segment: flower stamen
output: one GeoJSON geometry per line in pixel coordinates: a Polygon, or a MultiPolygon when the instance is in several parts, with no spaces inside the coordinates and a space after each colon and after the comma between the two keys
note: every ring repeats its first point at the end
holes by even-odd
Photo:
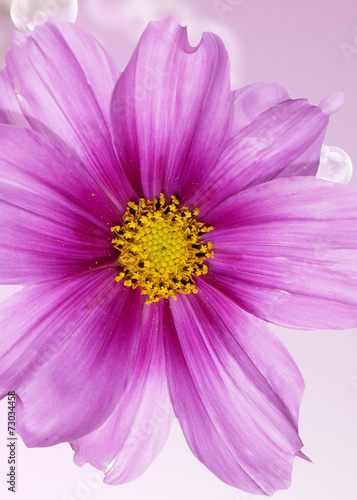
{"type": "Polygon", "coordinates": [[[124,285],[133,288],[141,287],[141,293],[150,296],[146,304],[158,301],[162,298],[170,298],[177,299],[176,293],[198,293],[192,276],[199,276],[207,273],[207,266],[203,262],[214,255],[211,242],[200,241],[201,237],[213,229],[212,225],[208,227],[203,223],[196,220],[199,210],[190,211],[187,207],[179,208],[179,202],[175,196],[171,196],[171,202],[166,205],[165,196],[161,193],[159,198],[152,201],[142,198],[138,205],[130,201],[123,217],[123,225],[110,228],[117,236],[111,241],[119,252],[118,262],[122,267],[122,272],[115,278],[118,282],[125,279],[124,285]]]}

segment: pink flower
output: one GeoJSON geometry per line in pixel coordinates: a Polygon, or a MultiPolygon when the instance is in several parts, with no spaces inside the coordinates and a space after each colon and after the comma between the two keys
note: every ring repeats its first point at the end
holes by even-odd
{"type": "Polygon", "coordinates": [[[149,25],[122,75],[94,37],[69,24],[51,20],[28,37],[15,33],[6,68],[0,75],[0,112],[1,228],[0,283],[26,285],[1,307],[0,381],[2,394],[16,390],[18,430],[27,446],[48,446],[70,441],[78,464],[86,462],[106,471],[105,483],[119,484],[140,476],[164,446],[174,413],[195,456],[226,483],[250,492],[269,494],[290,486],[293,457],[302,456],[298,427],[298,415],[304,382],[290,354],[266,326],[266,321],[294,328],[347,328],[357,325],[356,261],[357,190],[316,179],[321,147],[330,114],[340,106],[340,95],[329,97],[316,108],[303,99],[291,100],[285,90],[274,84],[254,84],[234,92],[230,90],[228,57],[220,38],[207,32],[197,48],[190,47],[184,30],[172,17],[149,25]]]}

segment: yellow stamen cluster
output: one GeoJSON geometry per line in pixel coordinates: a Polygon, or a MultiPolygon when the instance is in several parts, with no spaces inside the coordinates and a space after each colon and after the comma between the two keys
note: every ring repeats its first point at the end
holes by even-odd
{"type": "Polygon", "coordinates": [[[166,204],[164,195],[160,194],[160,198],[153,201],[141,199],[138,205],[130,201],[123,217],[123,225],[111,227],[116,237],[111,241],[119,252],[118,261],[123,271],[115,278],[118,282],[124,279],[124,285],[133,288],[141,287],[141,293],[149,296],[147,304],[158,301],[162,298],[176,298],[176,293],[198,293],[193,279],[193,275],[199,276],[207,273],[207,267],[203,262],[208,258],[213,257],[212,244],[199,241],[201,237],[213,229],[212,225],[208,227],[194,218],[199,214],[198,208],[191,212],[187,207],[179,208],[179,202],[175,196],[171,196],[171,202],[166,204]]]}

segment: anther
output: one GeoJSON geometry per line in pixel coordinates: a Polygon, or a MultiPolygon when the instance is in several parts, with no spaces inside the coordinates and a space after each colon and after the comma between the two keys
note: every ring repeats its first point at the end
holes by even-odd
{"type": "Polygon", "coordinates": [[[170,202],[166,205],[164,195],[160,194],[159,198],[153,201],[142,199],[136,204],[130,202],[123,217],[123,225],[112,228],[116,236],[113,240],[114,247],[119,250],[118,263],[123,268],[115,280],[119,282],[124,278],[124,285],[135,288],[140,286],[142,294],[148,296],[147,304],[170,298],[177,300],[176,293],[197,293],[195,286],[194,276],[208,273],[207,266],[203,264],[204,260],[213,256],[213,252],[203,252],[203,248],[211,250],[211,243],[196,241],[204,234],[213,229],[194,219],[191,214],[198,215],[198,209],[191,211],[186,207],[179,208],[179,201],[173,195],[170,202]],[[202,250],[195,254],[194,250],[202,250]]]}

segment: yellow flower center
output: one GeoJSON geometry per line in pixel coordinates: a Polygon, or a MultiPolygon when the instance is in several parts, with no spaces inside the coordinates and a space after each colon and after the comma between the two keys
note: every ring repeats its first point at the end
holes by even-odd
{"type": "Polygon", "coordinates": [[[199,212],[198,208],[191,212],[187,207],[179,208],[179,201],[172,195],[170,203],[166,204],[164,195],[160,194],[160,198],[153,201],[141,199],[138,205],[130,201],[123,217],[123,225],[111,227],[116,237],[111,241],[119,252],[118,261],[123,271],[115,278],[118,282],[124,279],[124,285],[133,288],[141,287],[141,293],[149,296],[147,304],[158,301],[163,297],[167,299],[171,297],[176,300],[176,293],[197,293],[193,276],[199,276],[207,273],[207,267],[203,262],[208,258],[213,258],[212,243],[200,241],[201,237],[213,229],[212,226],[206,227],[203,222],[198,222],[195,218],[199,212]]]}

